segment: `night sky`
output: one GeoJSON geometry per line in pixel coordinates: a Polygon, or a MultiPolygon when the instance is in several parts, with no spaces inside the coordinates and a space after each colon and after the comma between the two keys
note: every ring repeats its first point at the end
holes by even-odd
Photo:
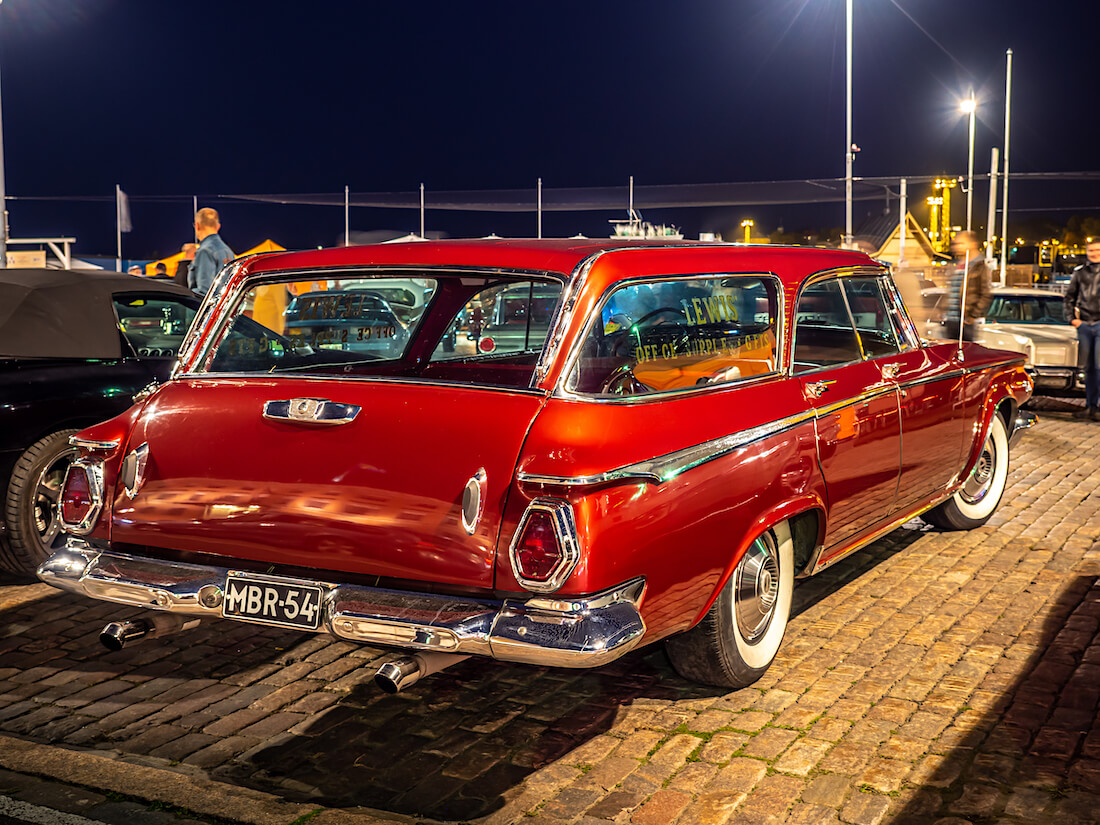
{"type": "MultiPolygon", "coordinates": [[[[253,193],[369,192],[431,190],[534,187],[540,175],[545,187],[652,184],[844,177],[844,0],[672,0],[516,2],[346,2],[278,3],[229,0],[204,5],[170,0],[4,0],[0,6],[0,62],[7,194],[22,199],[8,202],[11,236],[75,235],[77,255],[114,255],[114,185],[129,193],[134,230],[122,242],[126,258],[149,258],[174,252],[190,236],[191,194],[222,212],[224,237],[238,252],[268,237],[290,247],[332,245],[343,236],[343,209],[235,202],[218,196],[253,193]]],[[[1100,3],[1003,0],[855,0],[854,131],[857,176],[965,174],[968,132],[957,102],[972,86],[979,100],[974,172],[988,173],[991,146],[1003,144],[1005,49],[1013,49],[1011,171],[1098,171],[1097,44],[1100,3]]],[[[828,206],[660,210],[643,217],[699,230],[731,231],[746,216],[764,229],[843,225],[843,203],[828,206]]],[[[1011,192],[1011,218],[1100,212],[1097,185],[1022,184],[1011,192]]],[[[534,215],[429,211],[427,228],[455,235],[534,235],[534,215]]],[[[352,230],[416,230],[419,218],[415,211],[354,209],[352,230]]],[[[606,235],[608,212],[545,215],[544,233],[606,235]]],[[[856,223],[883,206],[857,202],[856,223]]],[[[974,209],[985,223],[984,183],[974,209]]]]}

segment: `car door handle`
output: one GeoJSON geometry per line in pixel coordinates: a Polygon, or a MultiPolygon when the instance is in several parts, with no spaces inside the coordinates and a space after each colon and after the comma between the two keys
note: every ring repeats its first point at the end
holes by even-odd
{"type": "Polygon", "coordinates": [[[818,398],[828,391],[831,385],[835,384],[836,380],[826,380],[822,381],[814,382],[806,384],[807,391],[815,397],[818,398]]]}
{"type": "Polygon", "coordinates": [[[263,417],[272,420],[309,425],[328,426],[346,424],[354,420],[362,408],[358,405],[336,402],[327,399],[309,398],[296,398],[287,400],[270,400],[264,404],[263,417]]]}
{"type": "Polygon", "coordinates": [[[902,365],[899,363],[889,363],[881,365],[881,373],[884,378],[890,380],[896,379],[901,370],[902,365]]]}

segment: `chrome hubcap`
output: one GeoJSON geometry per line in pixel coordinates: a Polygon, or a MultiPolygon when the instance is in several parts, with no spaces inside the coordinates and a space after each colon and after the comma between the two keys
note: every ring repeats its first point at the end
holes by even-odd
{"type": "Polygon", "coordinates": [[[780,573],[774,542],[769,534],[765,534],[752,544],[734,573],[734,609],[737,626],[742,638],[751,643],[758,641],[766,632],[774,615],[778,596],[780,573]]]}
{"type": "Polygon", "coordinates": [[[960,494],[964,501],[970,504],[975,504],[983,500],[988,493],[990,489],[997,465],[997,448],[991,434],[985,442],[982,452],[972,472],[964,484],[960,494]]]}
{"type": "Polygon", "coordinates": [[[43,548],[49,548],[60,531],[58,507],[62,484],[68,467],[75,457],[76,450],[68,451],[57,457],[45,467],[39,475],[33,494],[33,524],[43,548]]]}

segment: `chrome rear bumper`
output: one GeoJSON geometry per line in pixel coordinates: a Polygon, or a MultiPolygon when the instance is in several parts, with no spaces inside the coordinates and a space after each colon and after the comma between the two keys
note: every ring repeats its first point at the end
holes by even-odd
{"type": "MultiPolygon", "coordinates": [[[[324,591],[319,631],[354,642],[420,650],[488,656],[500,660],[559,667],[596,667],[615,660],[639,644],[646,629],[638,608],[645,589],[644,579],[637,579],[598,594],[576,598],[551,596],[495,601],[400,591],[310,580],[324,591]]],[[[70,535],[65,544],[38,568],[38,577],[49,585],[101,600],[191,616],[222,618],[221,609],[229,568],[178,563],[99,550],[70,535]]],[[[303,582],[271,576],[252,576],[278,582],[303,582]]]]}

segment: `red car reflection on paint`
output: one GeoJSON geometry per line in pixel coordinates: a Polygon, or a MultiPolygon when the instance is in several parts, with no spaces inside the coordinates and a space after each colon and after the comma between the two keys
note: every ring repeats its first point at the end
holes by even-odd
{"type": "Polygon", "coordinates": [[[643,644],[663,641],[677,670],[687,678],[730,688],[749,684],[767,670],[784,636],[795,578],[814,574],[917,515],[945,529],[972,528],[989,520],[1005,490],[1010,444],[1035,418],[1018,410],[1032,390],[1021,356],[969,343],[921,341],[886,270],[863,254],[832,250],[699,244],[572,240],[408,243],[257,256],[233,263],[220,274],[189,334],[171,379],[143,395],[127,413],[73,437],[82,455],[70,470],[60,505],[67,541],[38,571],[44,582],[91,597],[149,609],[148,618],[111,623],[101,638],[115,648],[140,637],[181,630],[206,617],[296,628],[406,652],[380,670],[379,683],[394,691],[466,654],[566,668],[600,666],[643,644]],[[363,295],[376,279],[407,281],[427,297],[401,331],[358,322],[363,295]],[[509,333],[486,348],[458,331],[468,317],[488,316],[506,291],[509,333]],[[305,281],[312,296],[309,324],[287,324],[286,306],[305,281]]]}

